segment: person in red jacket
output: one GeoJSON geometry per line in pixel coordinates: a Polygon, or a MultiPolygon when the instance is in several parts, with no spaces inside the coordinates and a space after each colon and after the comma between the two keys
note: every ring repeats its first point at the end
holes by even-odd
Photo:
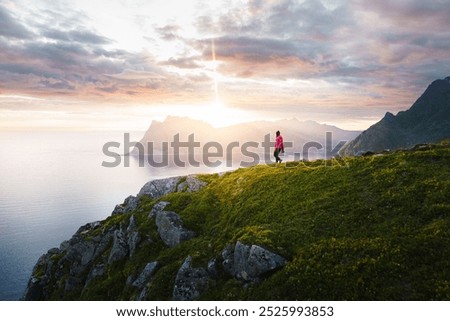
{"type": "Polygon", "coordinates": [[[274,156],[276,160],[276,163],[280,162],[281,164],[282,160],[279,156],[280,152],[283,153],[284,153],[283,137],[281,136],[280,131],[277,131],[276,134],[276,138],[275,147],[274,156]]]}

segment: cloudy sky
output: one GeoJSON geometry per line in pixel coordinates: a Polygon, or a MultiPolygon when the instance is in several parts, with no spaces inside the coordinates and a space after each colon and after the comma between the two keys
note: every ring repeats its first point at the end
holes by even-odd
{"type": "Polygon", "coordinates": [[[69,1],[25,0],[0,0],[0,128],[4,130],[19,129],[100,129],[145,130],[152,119],[162,120],[167,115],[189,116],[206,120],[218,126],[245,120],[295,118],[316,120],[350,129],[364,129],[381,118],[386,111],[396,112],[409,108],[431,81],[450,76],[450,0],[247,0],[234,1],[196,0],[73,0],[69,1]]]}

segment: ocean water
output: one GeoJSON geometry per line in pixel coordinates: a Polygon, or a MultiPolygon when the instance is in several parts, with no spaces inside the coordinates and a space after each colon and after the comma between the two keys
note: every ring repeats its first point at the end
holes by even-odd
{"type": "MultiPolygon", "coordinates": [[[[49,132],[0,132],[0,300],[19,300],[23,294],[33,268],[39,257],[53,247],[59,247],[61,242],[70,238],[82,224],[107,218],[117,204],[121,203],[128,195],[136,195],[141,187],[151,179],[194,173],[220,171],[224,169],[200,167],[193,168],[165,167],[161,168],[141,167],[136,159],[130,158],[130,167],[125,167],[123,162],[118,166],[111,168],[102,166],[102,162],[112,162],[111,158],[104,155],[102,149],[104,144],[111,141],[123,142],[123,133],[49,132]]],[[[140,139],[143,133],[131,133],[132,140],[136,141],[140,139]]]]}

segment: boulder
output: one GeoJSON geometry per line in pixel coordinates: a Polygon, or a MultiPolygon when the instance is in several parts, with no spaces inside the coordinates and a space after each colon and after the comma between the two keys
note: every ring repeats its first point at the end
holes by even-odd
{"type": "Polygon", "coordinates": [[[238,241],[236,243],[233,253],[231,250],[231,246],[227,244],[227,248],[222,252],[223,264],[222,262],[225,271],[236,278],[245,281],[256,281],[266,273],[272,271],[285,265],[286,261],[283,257],[267,250],[257,245],[246,245],[238,241]]]}
{"type": "Polygon", "coordinates": [[[173,293],[173,300],[178,301],[188,301],[197,299],[201,294],[206,287],[208,283],[209,279],[207,271],[202,268],[191,268],[192,259],[189,255],[185,260],[178,272],[176,278],[173,293]]]}
{"type": "Polygon", "coordinates": [[[286,264],[286,260],[281,256],[277,254],[271,252],[261,247],[256,245],[251,246],[246,268],[247,272],[250,277],[257,277],[261,276],[270,271],[274,270],[283,266],[286,264]]]}
{"type": "Polygon", "coordinates": [[[169,211],[159,211],[156,216],[156,223],[160,237],[165,244],[170,247],[174,247],[182,242],[190,239],[195,236],[195,233],[182,227],[182,221],[180,217],[177,213],[169,211]]]}
{"type": "Polygon", "coordinates": [[[148,182],[142,187],[137,196],[138,197],[145,195],[153,199],[156,199],[168,194],[178,191],[179,192],[194,192],[199,190],[206,185],[206,183],[197,178],[196,175],[189,175],[184,177],[180,176],[153,180],[148,182]]]}
{"type": "Polygon", "coordinates": [[[248,260],[250,252],[251,247],[243,244],[242,243],[238,241],[235,246],[233,259],[234,263],[233,269],[234,275],[234,276],[239,279],[248,280],[249,277],[247,269],[248,260]]]}
{"type": "Polygon", "coordinates": [[[176,191],[178,183],[179,183],[182,177],[178,176],[179,177],[173,177],[153,180],[146,183],[141,189],[138,194],[138,197],[144,195],[148,196],[153,199],[159,198],[165,195],[176,191]]]}

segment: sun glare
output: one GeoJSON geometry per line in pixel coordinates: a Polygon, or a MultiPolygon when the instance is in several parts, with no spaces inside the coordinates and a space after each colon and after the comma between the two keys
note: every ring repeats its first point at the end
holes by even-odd
{"type": "Polygon", "coordinates": [[[216,128],[228,126],[252,120],[249,114],[239,109],[233,108],[228,108],[222,101],[216,100],[208,106],[203,107],[199,118],[207,122],[216,128]]]}

